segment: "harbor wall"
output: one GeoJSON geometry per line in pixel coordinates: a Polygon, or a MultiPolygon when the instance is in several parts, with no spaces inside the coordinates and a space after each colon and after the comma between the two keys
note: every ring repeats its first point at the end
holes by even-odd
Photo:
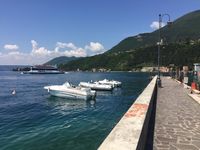
{"type": "Polygon", "coordinates": [[[140,149],[138,150],[147,149],[152,149],[153,143],[153,135],[154,131],[155,115],[156,106],[157,88],[157,76],[155,76],[144,90],[139,96],[133,104],[124,115],[118,123],[113,129],[103,142],[98,149],[99,150],[133,150],[140,149]]]}

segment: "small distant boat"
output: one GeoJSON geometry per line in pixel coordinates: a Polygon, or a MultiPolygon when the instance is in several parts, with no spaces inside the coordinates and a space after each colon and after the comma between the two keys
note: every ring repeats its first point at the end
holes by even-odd
{"type": "Polygon", "coordinates": [[[16,95],[16,90],[14,89],[11,94],[14,95],[16,95]]]}
{"type": "Polygon", "coordinates": [[[90,83],[92,82],[80,82],[79,86],[84,87],[91,88],[93,90],[105,90],[110,91],[114,88],[112,87],[114,86],[110,85],[101,84],[97,82],[90,83]]]}
{"type": "Polygon", "coordinates": [[[85,88],[77,86],[72,86],[74,85],[69,84],[69,82],[64,83],[63,85],[59,85],[45,86],[44,89],[47,89],[50,94],[54,96],[66,98],[75,99],[85,99],[83,100],[95,99],[96,95],[96,91],[92,90],[89,88],[85,88]]]}
{"type": "Polygon", "coordinates": [[[113,80],[109,80],[105,79],[103,80],[97,81],[98,83],[106,85],[112,85],[114,87],[120,87],[122,83],[119,81],[113,80]]]}
{"type": "Polygon", "coordinates": [[[24,71],[20,74],[64,74],[65,72],[58,70],[58,68],[53,66],[47,65],[34,65],[36,66],[31,66],[29,71],[24,71]]]}

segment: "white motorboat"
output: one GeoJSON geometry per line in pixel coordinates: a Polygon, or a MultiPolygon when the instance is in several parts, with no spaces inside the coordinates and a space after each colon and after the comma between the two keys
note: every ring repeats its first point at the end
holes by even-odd
{"type": "Polygon", "coordinates": [[[97,81],[98,83],[108,85],[112,85],[114,87],[120,87],[122,83],[120,81],[110,80],[105,79],[103,80],[97,81]]]}
{"type": "Polygon", "coordinates": [[[97,82],[92,83],[88,82],[80,82],[79,86],[84,87],[91,88],[93,90],[106,90],[110,91],[114,88],[112,87],[114,86],[110,85],[101,84],[97,82]]]}
{"type": "Polygon", "coordinates": [[[86,100],[91,99],[95,99],[96,95],[96,91],[92,90],[89,88],[84,88],[79,86],[77,87],[72,85],[67,82],[62,85],[59,85],[45,86],[44,89],[47,89],[50,94],[54,96],[66,98],[75,99],[82,99],[86,100]]]}

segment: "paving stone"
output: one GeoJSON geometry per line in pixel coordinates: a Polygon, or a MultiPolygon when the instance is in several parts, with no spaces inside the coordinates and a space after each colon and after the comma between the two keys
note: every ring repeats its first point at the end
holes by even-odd
{"type": "Polygon", "coordinates": [[[184,144],[176,144],[172,145],[179,149],[184,150],[199,150],[196,146],[192,145],[184,144]]]}
{"type": "Polygon", "coordinates": [[[178,144],[186,144],[190,145],[191,143],[192,142],[184,141],[178,141],[178,144]]]}
{"type": "Polygon", "coordinates": [[[176,139],[169,138],[165,137],[162,137],[158,136],[157,139],[158,137],[159,141],[166,142],[176,142],[178,140],[176,139]]]}
{"type": "Polygon", "coordinates": [[[191,91],[184,89],[182,85],[170,79],[163,77],[162,80],[162,84],[163,88],[158,88],[157,102],[156,115],[156,119],[154,135],[154,149],[159,150],[165,149],[176,150],[193,150],[200,149],[200,105],[193,100],[186,94],[191,91]]]}
{"type": "Polygon", "coordinates": [[[199,148],[200,150],[200,141],[192,141],[192,144],[199,148]]]}
{"type": "Polygon", "coordinates": [[[162,149],[160,148],[165,149],[169,149],[171,147],[168,145],[157,145],[157,149],[162,149]]]}
{"type": "Polygon", "coordinates": [[[192,140],[196,141],[200,141],[200,138],[192,137],[192,140]]]}
{"type": "Polygon", "coordinates": [[[153,146],[153,150],[157,150],[157,147],[155,146],[153,146]]]}
{"type": "Polygon", "coordinates": [[[177,148],[171,145],[170,146],[170,150],[179,150],[177,148]]]}

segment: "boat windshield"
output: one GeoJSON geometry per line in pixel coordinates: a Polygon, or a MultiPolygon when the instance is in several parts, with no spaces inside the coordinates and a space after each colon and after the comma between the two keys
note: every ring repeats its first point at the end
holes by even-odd
{"type": "Polygon", "coordinates": [[[63,85],[67,87],[71,87],[69,82],[65,82],[63,85]]]}

